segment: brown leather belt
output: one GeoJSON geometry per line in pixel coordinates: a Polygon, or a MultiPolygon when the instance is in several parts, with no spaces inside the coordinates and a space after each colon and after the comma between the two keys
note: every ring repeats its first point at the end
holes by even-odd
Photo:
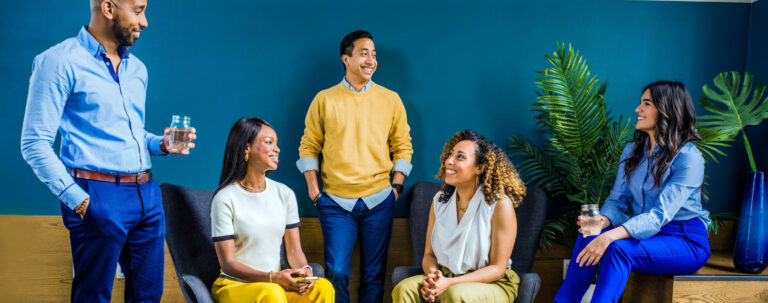
{"type": "Polygon", "coordinates": [[[118,184],[121,183],[130,183],[143,184],[149,182],[151,179],[151,171],[149,170],[135,174],[112,174],[92,171],[80,169],[72,168],[71,171],[71,175],[76,178],[79,178],[97,181],[110,182],[118,184]]]}

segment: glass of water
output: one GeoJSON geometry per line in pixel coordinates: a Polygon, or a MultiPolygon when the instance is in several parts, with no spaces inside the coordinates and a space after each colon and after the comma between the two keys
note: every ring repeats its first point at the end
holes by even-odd
{"type": "Polygon", "coordinates": [[[581,206],[581,226],[582,234],[586,236],[592,236],[599,235],[601,231],[602,225],[600,220],[601,216],[599,212],[598,204],[586,204],[581,206]]]}
{"type": "Polygon", "coordinates": [[[170,140],[169,145],[170,149],[179,152],[183,152],[188,151],[188,145],[191,141],[189,137],[190,132],[191,128],[190,117],[188,116],[172,115],[172,122],[170,126],[170,140]]]}

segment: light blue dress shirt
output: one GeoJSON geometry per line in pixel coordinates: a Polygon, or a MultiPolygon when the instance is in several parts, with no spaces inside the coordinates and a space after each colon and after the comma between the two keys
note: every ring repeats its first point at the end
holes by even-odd
{"type": "MultiPolygon", "coordinates": [[[[392,191],[392,187],[389,186],[380,191],[365,197],[341,197],[328,193],[324,193],[327,195],[342,208],[350,212],[352,211],[358,199],[362,199],[368,208],[371,209],[378,205],[386,199],[392,191]]],[[[305,157],[307,158],[302,158],[297,161],[297,168],[303,173],[309,170],[314,170],[319,171],[319,162],[317,158],[305,157]]],[[[412,168],[412,164],[406,160],[400,159],[395,159],[393,170],[408,176],[412,168]]],[[[357,92],[355,88],[344,78],[342,80],[342,85],[353,92],[357,92]]],[[[369,80],[360,90],[361,93],[367,91],[372,86],[373,81],[369,80]]]]}
{"type": "MultiPolygon", "coordinates": [[[[672,221],[680,221],[699,218],[707,227],[710,223],[709,212],[702,208],[700,188],[704,177],[705,162],[700,152],[693,143],[686,143],[673,158],[667,170],[663,173],[661,185],[655,187],[652,172],[652,167],[659,148],[655,146],[654,155],[649,159],[647,151],[632,173],[628,184],[625,175],[623,162],[619,165],[617,175],[613,189],[601,209],[601,214],[609,219],[613,227],[624,226],[631,237],[640,240],[648,238],[659,232],[662,226],[672,221]],[[631,211],[633,216],[627,215],[631,211]]],[[[622,161],[630,156],[634,143],[630,143],[625,148],[621,157],[622,161]]]]}
{"type": "Polygon", "coordinates": [[[146,132],[144,128],[144,117],[147,82],[147,70],[144,64],[124,47],[119,50],[122,57],[118,73],[114,72],[104,47],[83,27],[77,36],[66,40],[37,55],[34,60],[21,136],[21,153],[36,175],[60,200],[73,209],[89,195],[75,183],[68,168],[75,168],[116,174],[135,173],[151,169],[150,154],[163,154],[160,148],[162,137],[146,132]],[[56,156],[53,147],[57,132],[61,132],[60,158],[56,156]]]}

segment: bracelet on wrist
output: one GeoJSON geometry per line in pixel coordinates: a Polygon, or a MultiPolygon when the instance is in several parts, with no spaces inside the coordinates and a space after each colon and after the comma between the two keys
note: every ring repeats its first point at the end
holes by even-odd
{"type": "Polygon", "coordinates": [[[308,264],[300,268],[300,270],[303,270],[308,268],[311,271],[309,272],[313,274],[313,270],[311,266],[308,264]]]}

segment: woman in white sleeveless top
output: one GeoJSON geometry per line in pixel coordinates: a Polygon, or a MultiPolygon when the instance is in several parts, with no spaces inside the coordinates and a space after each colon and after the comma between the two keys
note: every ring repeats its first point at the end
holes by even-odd
{"type": "Polygon", "coordinates": [[[335,292],[331,283],[323,278],[312,281],[313,273],[301,248],[299,229],[300,223],[296,198],[292,190],[285,185],[268,178],[269,173],[277,168],[280,151],[276,131],[266,122],[257,118],[242,118],[235,123],[230,131],[225,148],[223,166],[218,188],[214,194],[211,207],[212,238],[221,270],[220,276],[214,281],[211,291],[214,301],[220,303],[252,302],[257,303],[317,303],[334,302],[335,292]],[[290,268],[280,268],[280,246],[285,243],[286,255],[290,268]],[[293,275],[304,277],[298,280],[293,275]]]}
{"type": "Polygon", "coordinates": [[[436,178],[445,180],[444,188],[434,197],[429,217],[424,256],[422,264],[425,275],[411,277],[400,282],[393,291],[393,302],[513,302],[518,293],[519,277],[513,270],[507,268],[515,241],[517,224],[514,209],[522,200],[525,193],[525,186],[511,163],[499,147],[473,131],[467,130],[455,134],[445,146],[441,159],[442,165],[436,178]]]}

